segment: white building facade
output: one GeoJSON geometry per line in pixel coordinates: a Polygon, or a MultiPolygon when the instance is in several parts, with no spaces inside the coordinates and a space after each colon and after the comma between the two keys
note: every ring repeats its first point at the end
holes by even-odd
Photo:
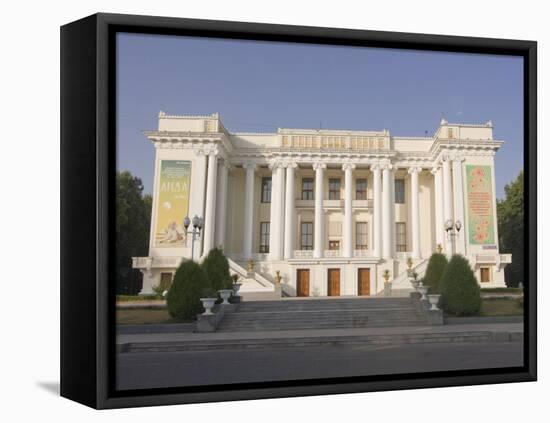
{"type": "Polygon", "coordinates": [[[406,270],[411,267],[422,277],[430,256],[435,250],[467,257],[482,287],[505,287],[503,268],[511,261],[511,255],[499,253],[496,208],[494,156],[504,142],[493,139],[493,124],[452,124],[443,119],[433,137],[394,137],[387,131],[361,131],[279,128],[276,133],[229,133],[217,114],[202,116],[174,116],[160,112],[158,130],[144,132],[156,149],[153,203],[149,257],[134,257],[133,266],[144,273],[143,294],[151,293],[153,288],[169,281],[182,259],[199,258],[220,245],[229,259],[231,272],[238,275],[243,284],[242,291],[267,296],[276,291],[278,270],[283,296],[383,295],[385,274],[389,276],[394,294],[411,292],[406,270]],[[183,217],[196,215],[205,219],[202,234],[194,243],[183,227],[183,217]],[[446,221],[459,222],[460,230],[450,234],[445,231],[446,221]]]}

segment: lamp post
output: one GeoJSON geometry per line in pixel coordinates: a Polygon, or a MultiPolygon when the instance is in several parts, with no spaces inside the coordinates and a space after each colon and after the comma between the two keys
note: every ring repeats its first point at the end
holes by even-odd
{"type": "Polygon", "coordinates": [[[193,262],[194,250],[194,245],[195,239],[200,237],[200,233],[203,227],[204,222],[203,218],[199,218],[196,214],[192,220],[187,216],[183,219],[183,224],[186,236],[191,233],[192,241],[191,259],[193,262]],[[188,229],[191,223],[193,224],[193,230],[189,231],[188,229]]]}
{"type": "Polygon", "coordinates": [[[448,240],[451,242],[451,255],[455,255],[455,239],[458,235],[461,229],[462,225],[461,221],[459,219],[455,222],[452,221],[454,220],[449,219],[444,223],[444,227],[447,233],[448,240]]]}

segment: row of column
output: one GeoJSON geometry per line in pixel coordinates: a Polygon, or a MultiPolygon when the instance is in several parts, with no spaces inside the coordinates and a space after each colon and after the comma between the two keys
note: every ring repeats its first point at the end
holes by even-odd
{"type": "MultiPolygon", "coordinates": [[[[294,183],[296,163],[287,163],[275,162],[269,166],[272,171],[269,251],[271,260],[276,260],[292,258],[295,239],[295,224],[294,183]]],[[[394,224],[394,167],[390,164],[372,166],[374,195],[373,202],[373,257],[392,258],[395,249],[394,224]]],[[[324,257],[324,247],[325,231],[323,202],[324,192],[323,182],[326,163],[313,163],[315,173],[314,216],[314,239],[313,258],[320,258],[324,257]]],[[[345,162],[342,167],[344,174],[344,211],[342,257],[353,258],[353,193],[352,189],[353,171],[357,165],[345,162]]],[[[243,255],[246,259],[252,255],[254,191],[254,177],[256,165],[248,163],[242,166],[246,170],[243,255]]],[[[411,175],[412,239],[412,258],[420,258],[420,231],[418,189],[418,175],[422,168],[418,167],[413,167],[408,170],[411,175]]]]}
{"type": "Polygon", "coordinates": [[[446,234],[444,227],[446,221],[450,220],[454,223],[459,220],[462,224],[462,230],[457,233],[455,241],[456,248],[456,252],[464,255],[466,251],[466,241],[464,219],[464,192],[462,163],[465,159],[458,155],[454,156],[446,155],[442,155],[441,162],[436,164],[432,170],[434,177],[435,201],[435,212],[436,244],[441,245],[447,254],[450,254],[452,250],[452,238],[446,234]]]}
{"type": "MultiPolygon", "coordinates": [[[[272,172],[272,182],[270,226],[270,260],[292,259],[295,239],[295,170],[298,164],[290,162],[275,162],[270,165],[272,172]]],[[[204,169],[208,160],[207,178],[196,189],[206,189],[204,206],[205,214],[202,252],[206,253],[217,245],[223,245],[225,241],[228,173],[229,167],[224,161],[217,161],[218,149],[212,149],[199,154],[198,167],[204,169]]],[[[463,158],[443,156],[441,162],[431,170],[434,176],[436,244],[442,245],[447,252],[451,251],[451,239],[445,235],[444,222],[450,219],[464,223],[464,210],[462,164],[463,158]]],[[[392,164],[377,164],[369,167],[373,174],[373,257],[393,258],[395,248],[394,185],[394,168],[392,164]]],[[[313,163],[315,173],[314,240],[313,258],[322,258],[324,254],[324,211],[323,204],[325,163],[313,163]]],[[[353,198],[352,183],[355,164],[346,163],[341,166],[344,173],[344,211],[342,257],[353,258],[353,198]]],[[[245,187],[243,252],[244,258],[252,255],[255,164],[246,162],[243,166],[246,172],[245,187]]],[[[420,248],[419,177],[422,168],[413,166],[408,169],[411,179],[410,187],[411,227],[411,256],[416,259],[421,257],[420,248]]],[[[465,254],[465,237],[463,229],[456,240],[457,253],[465,254]]]]}

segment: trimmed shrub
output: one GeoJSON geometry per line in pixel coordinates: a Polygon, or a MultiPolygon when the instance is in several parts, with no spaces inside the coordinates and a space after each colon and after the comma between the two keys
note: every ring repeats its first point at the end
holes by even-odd
{"type": "Polygon", "coordinates": [[[429,287],[429,292],[432,294],[440,294],[440,281],[443,274],[448,263],[448,261],[445,255],[438,253],[433,253],[430,258],[428,264],[425,275],[422,281],[424,285],[429,287]]]}
{"type": "Polygon", "coordinates": [[[468,261],[463,256],[456,254],[451,259],[446,267],[441,279],[439,287],[442,296],[441,303],[443,310],[450,314],[459,316],[464,315],[474,315],[479,313],[481,306],[481,301],[480,288],[468,261]]]}
{"type": "Polygon", "coordinates": [[[200,298],[207,296],[211,296],[209,290],[208,281],[203,269],[194,261],[188,260],[182,262],[176,271],[173,281],[167,296],[167,307],[170,315],[177,320],[194,320],[197,314],[204,311],[200,298]]]}
{"type": "Polygon", "coordinates": [[[203,261],[201,265],[205,273],[210,287],[214,296],[217,296],[217,291],[224,289],[232,289],[233,280],[230,274],[228,261],[221,248],[213,248],[208,254],[203,261]]]}

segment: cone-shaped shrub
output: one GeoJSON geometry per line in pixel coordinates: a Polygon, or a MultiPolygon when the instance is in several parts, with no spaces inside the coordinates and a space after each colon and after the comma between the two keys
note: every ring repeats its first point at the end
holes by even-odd
{"type": "Polygon", "coordinates": [[[448,261],[445,255],[439,253],[435,253],[431,255],[429,260],[425,275],[423,279],[423,284],[429,287],[430,294],[440,294],[440,281],[446,267],[448,263],[448,261]]]}
{"type": "Polygon", "coordinates": [[[481,307],[481,302],[480,289],[477,281],[468,261],[462,256],[457,254],[453,256],[446,267],[440,282],[441,300],[441,305],[446,312],[457,316],[466,315],[473,315],[478,313],[481,307]]]}
{"type": "Polygon", "coordinates": [[[201,265],[205,273],[213,293],[216,295],[218,290],[227,289],[231,289],[233,281],[230,274],[228,261],[221,248],[213,248],[208,254],[203,261],[201,265]]]}
{"type": "Polygon", "coordinates": [[[204,311],[200,298],[209,294],[208,281],[203,269],[194,261],[188,260],[181,263],[176,271],[173,282],[167,295],[167,305],[169,313],[175,320],[194,320],[197,314],[204,311]]]}

